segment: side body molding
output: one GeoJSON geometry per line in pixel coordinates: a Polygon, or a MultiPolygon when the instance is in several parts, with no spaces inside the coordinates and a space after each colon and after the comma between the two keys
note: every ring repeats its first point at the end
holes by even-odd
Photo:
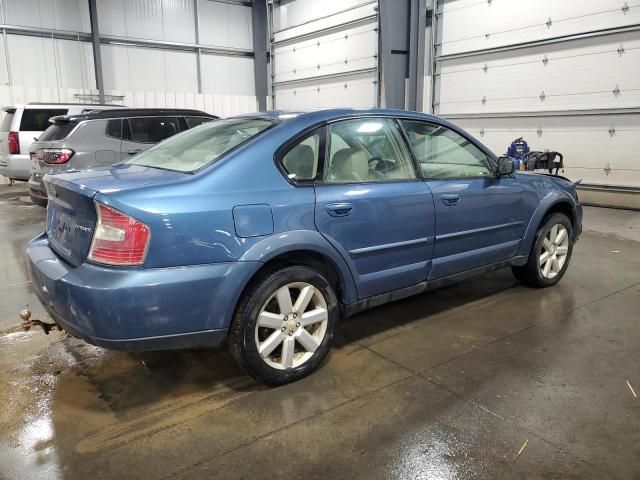
{"type": "Polygon", "coordinates": [[[329,258],[339,274],[342,288],[342,302],[346,304],[354,303],[357,299],[357,290],[351,273],[344,259],[335,249],[320,233],[309,230],[295,230],[269,236],[251,247],[237,260],[241,262],[248,261],[256,261],[265,263],[281,255],[296,251],[310,251],[329,258]]]}
{"type": "Polygon", "coordinates": [[[531,217],[518,253],[518,256],[528,257],[535,239],[537,231],[546,213],[555,205],[561,203],[566,203],[572,206],[572,221],[575,221],[575,200],[566,192],[558,190],[548,192],[541,200],[531,217]]]}

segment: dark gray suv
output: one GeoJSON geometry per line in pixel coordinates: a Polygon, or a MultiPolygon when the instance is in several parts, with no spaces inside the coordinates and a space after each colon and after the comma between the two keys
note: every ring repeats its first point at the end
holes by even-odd
{"type": "Polygon", "coordinates": [[[180,109],[117,109],[119,110],[97,111],[82,114],[53,117],[50,121],[52,123],[30,147],[31,173],[29,181],[31,200],[42,207],[47,205],[47,194],[42,182],[43,175],[63,173],[72,170],[82,170],[100,166],[110,165],[126,159],[175,134],[218,118],[203,111],[180,109]]]}

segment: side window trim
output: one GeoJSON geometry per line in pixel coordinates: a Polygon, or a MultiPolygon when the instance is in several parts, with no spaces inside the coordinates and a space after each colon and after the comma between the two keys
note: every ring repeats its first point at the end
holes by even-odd
{"type": "Polygon", "coordinates": [[[491,173],[495,174],[496,165],[492,154],[489,153],[479,146],[474,139],[470,138],[465,132],[464,134],[446,125],[433,121],[407,117],[398,117],[397,119],[403,138],[408,145],[422,179],[426,181],[437,180],[441,181],[452,180],[475,179],[486,179],[490,177],[480,175],[476,176],[460,176],[443,178],[431,177],[424,175],[424,174],[413,145],[410,140],[402,121],[422,123],[429,125],[447,129],[463,138],[485,155],[489,164],[489,169],[491,173]]]}

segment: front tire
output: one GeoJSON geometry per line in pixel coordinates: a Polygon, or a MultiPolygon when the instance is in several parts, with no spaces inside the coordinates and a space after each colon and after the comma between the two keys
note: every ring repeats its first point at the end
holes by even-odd
{"type": "Polygon", "coordinates": [[[304,266],[291,266],[267,273],[257,278],[247,290],[240,301],[230,329],[230,350],[237,363],[257,380],[268,385],[279,385],[295,381],[313,372],[329,352],[334,338],[335,324],[339,315],[336,295],[326,278],[315,270],[304,266]]]}
{"type": "Polygon", "coordinates": [[[567,216],[561,213],[555,213],[549,216],[537,232],[535,241],[526,264],[522,266],[512,266],[513,275],[521,282],[537,288],[544,288],[558,283],[565,273],[569,265],[573,248],[573,230],[571,222],[567,216]]]}

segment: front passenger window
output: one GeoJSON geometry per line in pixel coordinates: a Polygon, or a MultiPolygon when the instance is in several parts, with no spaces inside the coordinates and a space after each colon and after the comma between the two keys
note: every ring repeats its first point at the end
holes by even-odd
{"type": "Polygon", "coordinates": [[[470,141],[454,131],[444,126],[420,121],[402,120],[401,123],[412,145],[425,178],[432,179],[441,179],[475,177],[494,177],[489,158],[477,147],[470,141]]]}

